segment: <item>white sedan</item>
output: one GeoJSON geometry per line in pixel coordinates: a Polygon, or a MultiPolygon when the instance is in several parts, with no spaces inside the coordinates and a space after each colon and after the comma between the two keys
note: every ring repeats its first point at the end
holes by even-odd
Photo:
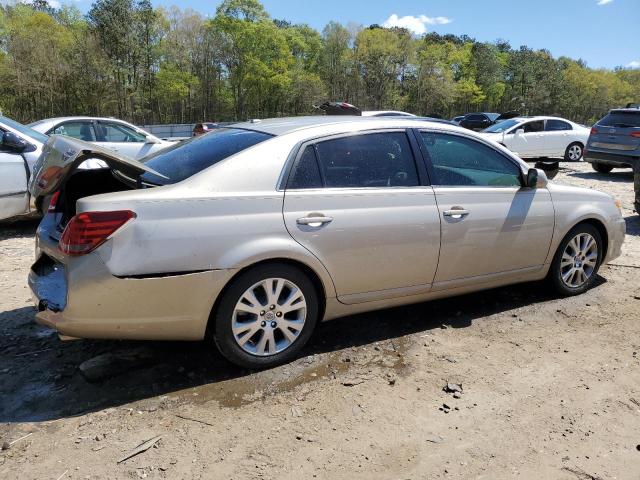
{"type": "Polygon", "coordinates": [[[46,135],[59,134],[90,142],[114,151],[131,158],[139,158],[167,147],[175,143],[162,140],[136,126],[121,120],[110,118],[84,117],[61,117],[37,121],[29,125],[33,129],[46,135]]]}
{"type": "Polygon", "coordinates": [[[583,151],[590,133],[590,129],[574,122],[561,118],[555,117],[537,116],[535,117],[519,117],[502,121],[480,132],[484,136],[493,140],[511,150],[522,158],[553,157],[562,157],[566,161],[580,161],[583,156],[583,151]]]}

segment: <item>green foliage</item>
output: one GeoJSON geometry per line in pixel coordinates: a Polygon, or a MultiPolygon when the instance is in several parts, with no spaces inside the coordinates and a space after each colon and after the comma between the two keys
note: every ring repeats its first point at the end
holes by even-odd
{"type": "Polygon", "coordinates": [[[271,19],[259,0],[224,0],[210,19],[188,8],[154,8],[150,0],[95,0],[85,17],[73,6],[54,8],[44,0],[26,3],[0,5],[0,102],[6,114],[25,122],[56,115],[84,114],[117,116],[139,123],[213,121],[314,113],[313,106],[328,100],[348,101],[364,109],[402,109],[418,114],[450,117],[473,110],[492,111],[517,110],[524,114],[556,114],[589,124],[613,107],[640,101],[640,69],[590,69],[580,60],[552,57],[548,51],[522,47],[515,50],[503,39],[492,43],[477,42],[470,37],[429,33],[418,38],[403,29],[374,25],[364,28],[330,22],[321,33],[306,25],[271,19]]]}

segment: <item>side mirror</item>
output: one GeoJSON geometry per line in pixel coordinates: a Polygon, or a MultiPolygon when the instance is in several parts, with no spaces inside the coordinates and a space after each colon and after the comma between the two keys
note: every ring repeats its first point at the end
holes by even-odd
{"type": "Polygon", "coordinates": [[[29,144],[24,140],[17,135],[11,132],[4,132],[2,136],[2,146],[6,148],[15,152],[19,153],[23,152],[27,148],[29,144]]]}
{"type": "Polygon", "coordinates": [[[528,170],[526,178],[526,186],[529,188],[544,188],[547,186],[548,180],[546,175],[544,171],[536,168],[532,168],[528,170]]]}
{"type": "Polygon", "coordinates": [[[515,131],[515,135],[517,136],[521,135],[525,133],[524,129],[518,129],[515,131]]]}

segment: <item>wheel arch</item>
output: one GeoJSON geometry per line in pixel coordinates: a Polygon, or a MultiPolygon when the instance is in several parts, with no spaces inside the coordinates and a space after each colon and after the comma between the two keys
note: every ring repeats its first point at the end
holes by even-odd
{"type": "Polygon", "coordinates": [[[600,219],[594,218],[587,218],[580,221],[573,226],[570,230],[578,226],[583,224],[587,224],[593,226],[597,230],[600,235],[601,239],[603,243],[603,250],[601,258],[604,260],[607,256],[609,244],[608,232],[605,225],[600,219]]]}
{"type": "Polygon", "coordinates": [[[278,265],[288,265],[297,268],[305,274],[313,284],[319,299],[318,312],[319,323],[324,317],[327,301],[327,289],[321,277],[311,266],[304,262],[297,259],[282,257],[275,257],[273,258],[265,259],[246,265],[238,270],[226,283],[216,298],[209,314],[209,318],[207,323],[205,336],[210,339],[214,333],[215,323],[214,318],[220,303],[222,299],[234,281],[241,275],[255,268],[271,264],[278,265]]]}

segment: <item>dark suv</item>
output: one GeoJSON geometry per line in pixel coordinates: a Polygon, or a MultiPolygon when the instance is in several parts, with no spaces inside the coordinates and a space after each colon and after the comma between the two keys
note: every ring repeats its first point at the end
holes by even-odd
{"type": "Polygon", "coordinates": [[[612,110],[593,126],[584,153],[584,159],[592,164],[593,169],[602,173],[608,173],[614,168],[634,168],[634,184],[636,196],[635,205],[636,211],[640,212],[640,108],[622,108],[612,110]]]}

